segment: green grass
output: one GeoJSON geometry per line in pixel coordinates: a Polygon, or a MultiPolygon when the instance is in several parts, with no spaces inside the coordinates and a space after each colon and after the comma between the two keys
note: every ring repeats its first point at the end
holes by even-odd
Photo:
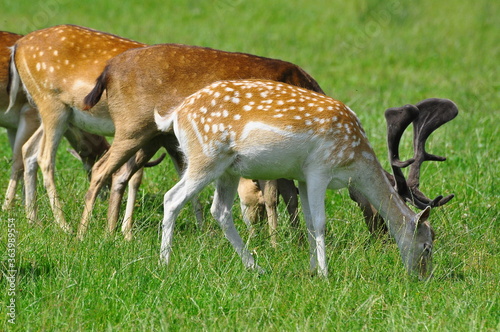
{"type": "MultiPolygon", "coordinates": [[[[458,104],[460,115],[433,135],[427,145],[429,152],[449,157],[445,163],[425,163],[420,187],[430,196],[453,193],[457,196],[447,205],[433,211],[431,222],[436,232],[434,279],[419,283],[406,275],[393,241],[369,237],[361,214],[344,190],[327,194],[327,247],[330,275],[328,281],[309,276],[307,246],[297,240],[286,225],[286,214],[281,210],[278,249],[271,249],[264,229],[248,245],[267,272],[263,277],[246,271],[212,218],[208,216],[204,231],[197,231],[191,209],[185,208],[177,221],[172,262],[166,269],[158,264],[159,242],[158,225],[162,217],[162,196],[178,179],[170,162],[147,170],[136,212],[135,240],[127,243],[119,236],[105,236],[106,203],[98,200],[88,236],[82,243],[62,233],[55,225],[41,184],[39,188],[40,214],[45,227],[28,226],[20,202],[13,211],[0,214],[1,269],[0,294],[1,329],[24,331],[131,330],[283,330],[500,331],[500,262],[499,189],[500,133],[499,58],[500,5],[492,1],[418,2],[402,1],[226,1],[175,1],[145,0],[131,6],[112,0],[96,4],[56,0],[33,2],[3,0],[1,29],[22,33],[60,23],[72,23],[110,32],[148,43],[177,42],[252,53],[287,60],[306,68],[329,95],[345,102],[358,114],[381,161],[387,170],[384,109],[433,97],[450,98],[458,104]],[[8,295],[7,266],[8,217],[16,221],[16,325],[7,321],[6,308],[12,297],[8,295]]],[[[88,184],[78,162],[67,153],[65,142],[58,153],[57,182],[67,217],[75,229],[82,211],[83,196],[88,184]]],[[[0,192],[6,188],[10,166],[7,139],[2,129],[0,139],[0,192]]],[[[249,237],[235,204],[236,224],[245,240],[249,237]]],[[[202,195],[207,217],[212,192],[208,188],[202,195]]],[[[404,157],[411,154],[410,135],[405,135],[404,157]]]]}

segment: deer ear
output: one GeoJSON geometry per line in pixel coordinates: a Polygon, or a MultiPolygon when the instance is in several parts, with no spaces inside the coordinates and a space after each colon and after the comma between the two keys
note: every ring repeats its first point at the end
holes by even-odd
{"type": "Polygon", "coordinates": [[[427,206],[424,210],[418,213],[415,218],[416,224],[419,225],[428,220],[430,214],[431,208],[430,206],[427,206]]]}

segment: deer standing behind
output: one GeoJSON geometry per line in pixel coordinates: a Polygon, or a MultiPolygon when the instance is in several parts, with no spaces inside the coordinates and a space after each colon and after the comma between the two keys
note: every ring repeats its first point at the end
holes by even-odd
{"type": "MultiPolygon", "coordinates": [[[[8,112],[3,110],[7,110],[9,103],[9,96],[7,92],[9,81],[10,48],[14,45],[16,41],[24,36],[0,30],[0,110],[0,126],[6,127],[12,152],[12,163],[9,183],[2,208],[4,210],[8,210],[13,207],[17,188],[23,173],[24,167],[23,163],[22,148],[29,138],[39,129],[40,121],[37,110],[28,101],[24,93],[20,94],[11,107],[8,112]]],[[[94,135],[83,132],[76,128],[72,127],[65,132],[66,137],[75,150],[83,164],[86,171],[89,171],[99,156],[100,156],[109,148],[109,144],[105,140],[94,135]]]]}
{"type": "MultiPolygon", "coordinates": [[[[85,112],[81,113],[83,98],[92,88],[96,79],[102,71],[108,59],[130,48],[146,46],[140,43],[102,32],[73,25],[60,25],[32,32],[19,39],[14,46],[11,59],[10,107],[8,113],[13,112],[12,108],[18,100],[24,98],[24,94],[18,94],[21,83],[38,109],[43,127],[38,129],[23,147],[25,176],[26,213],[29,221],[38,222],[36,198],[37,169],[40,165],[52,210],[56,221],[65,231],[72,232],[71,227],[66,221],[54,183],[55,153],[63,134],[69,139],[73,147],[84,160],[90,158],[86,154],[91,154],[91,159],[88,164],[90,169],[99,155],[101,157],[110,146],[101,135],[112,135],[114,130],[112,122],[108,119],[94,118],[85,112]],[[82,145],[88,149],[82,154],[82,145]]],[[[130,202],[135,200],[134,195],[140,182],[142,174],[142,169],[135,177],[130,185],[129,197],[122,230],[127,238],[131,238],[130,202]]],[[[106,102],[101,102],[95,111],[106,114],[106,102]]]]}
{"type": "Polygon", "coordinates": [[[434,234],[427,220],[430,210],[430,206],[417,214],[408,208],[388,180],[371,147],[356,115],[341,102],[311,91],[278,82],[255,80],[217,82],[202,89],[189,97],[173,112],[159,104],[155,117],[159,129],[166,132],[174,130],[187,161],[187,169],[179,182],[165,194],[160,258],[167,264],[170,258],[175,220],[185,203],[209,184],[215,180],[215,191],[211,212],[247,268],[260,269],[246,247],[234,226],[231,211],[240,177],[263,179],[289,178],[298,181],[310,245],[310,269],[326,277],[328,273],[325,251],[325,190],[351,187],[360,192],[379,212],[386,222],[389,232],[395,238],[407,271],[425,278],[431,269],[431,259],[434,234]]]}

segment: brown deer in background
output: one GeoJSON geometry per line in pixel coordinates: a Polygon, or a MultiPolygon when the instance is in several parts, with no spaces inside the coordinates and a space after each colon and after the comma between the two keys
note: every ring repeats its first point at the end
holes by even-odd
{"type": "Polygon", "coordinates": [[[241,178],[238,187],[238,195],[240,199],[240,205],[244,222],[249,228],[252,235],[254,232],[254,224],[261,220],[267,219],[269,226],[270,240],[273,247],[277,245],[276,232],[278,225],[278,213],[277,208],[279,195],[284,199],[289,216],[289,224],[295,228],[299,228],[298,209],[298,201],[297,188],[288,181],[284,179],[272,180],[254,180],[241,178]]]}

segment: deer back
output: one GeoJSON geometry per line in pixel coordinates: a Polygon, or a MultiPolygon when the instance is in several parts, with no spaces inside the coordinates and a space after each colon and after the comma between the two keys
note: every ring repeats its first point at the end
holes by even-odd
{"type": "MultiPolygon", "coordinates": [[[[207,157],[206,165],[219,156],[233,154],[237,160],[234,166],[236,171],[246,178],[273,179],[282,177],[304,180],[303,165],[310,165],[333,173],[332,169],[349,165],[359,160],[374,162],[376,158],[356,115],[341,102],[319,93],[286,84],[259,80],[217,82],[190,96],[177,108],[175,116],[176,120],[174,129],[182,147],[188,157],[199,158],[207,157]]],[[[158,127],[166,132],[170,129],[167,121],[158,127]]]]}
{"type": "MultiPolygon", "coordinates": [[[[175,44],[160,44],[139,49],[129,50],[110,60],[104,72],[98,80],[99,90],[107,89],[108,103],[113,106],[114,111],[139,113],[149,121],[153,122],[153,110],[156,105],[162,105],[171,109],[181,103],[183,99],[205,86],[216,81],[234,79],[259,78],[280,81],[299,86],[322,93],[321,89],[316,81],[301,68],[288,62],[241,53],[227,52],[208,48],[175,44]]],[[[94,100],[86,99],[87,107],[92,107],[97,100],[94,96],[94,100]]],[[[125,116],[122,114],[117,117],[125,116]]]]}
{"type": "Polygon", "coordinates": [[[120,53],[131,48],[146,46],[134,41],[91,29],[73,25],[61,25],[35,31],[23,37],[16,43],[15,52],[15,60],[18,72],[27,90],[36,102],[49,99],[60,101],[65,104],[81,108],[83,98],[93,87],[96,79],[103,70],[107,60],[120,53]]]}

